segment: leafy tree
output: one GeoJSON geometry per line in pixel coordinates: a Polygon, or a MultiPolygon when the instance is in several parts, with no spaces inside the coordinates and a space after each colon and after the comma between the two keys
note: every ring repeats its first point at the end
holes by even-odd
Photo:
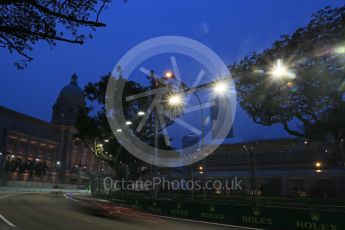
{"type": "Polygon", "coordinates": [[[103,27],[106,25],[99,21],[101,14],[110,4],[112,0],[20,0],[2,0],[0,3],[0,47],[7,48],[11,53],[16,52],[25,59],[15,64],[20,69],[24,67],[26,62],[34,59],[26,53],[33,49],[33,45],[40,40],[46,41],[51,47],[55,46],[57,41],[79,44],[83,44],[87,37],[92,38],[91,33],[87,34],[86,30],[81,28],[87,28],[94,30],[98,27],[103,27]]]}
{"type": "Polygon", "coordinates": [[[344,40],[345,36],[345,6],[336,8],[327,7],[313,14],[310,22],[306,27],[297,29],[292,35],[283,35],[280,40],[274,42],[271,47],[259,54],[255,53],[230,66],[231,71],[236,79],[236,84],[241,106],[252,118],[254,122],[267,126],[275,124],[282,124],[284,128],[289,134],[303,138],[322,140],[333,145],[338,153],[342,153],[344,157],[345,119],[345,46],[344,40]],[[301,124],[298,128],[291,127],[291,121],[297,121],[301,124]],[[286,68],[282,65],[278,66],[281,62],[285,62],[286,68]],[[274,61],[280,59],[278,63],[274,61]]]}
{"type": "MultiPolygon", "coordinates": [[[[132,164],[131,173],[134,177],[142,173],[142,168],[141,166],[145,164],[127,152],[118,142],[114,136],[108,122],[105,109],[105,94],[108,81],[110,74],[101,77],[101,81],[94,83],[89,83],[85,86],[84,90],[87,100],[94,106],[88,108],[82,112],[78,119],[76,127],[78,131],[76,137],[89,146],[97,158],[109,164],[117,173],[119,177],[124,177],[125,165],[132,164]],[[108,142],[104,142],[104,140],[108,140],[108,142]]],[[[129,103],[125,101],[125,97],[134,94],[144,92],[146,88],[132,81],[127,81],[125,85],[123,96],[124,113],[126,114],[126,117],[131,118],[135,116],[139,110],[148,103],[148,98],[144,98],[138,101],[129,103]]],[[[146,124],[141,135],[148,140],[153,139],[149,137],[152,133],[146,124]]],[[[135,128],[139,120],[131,119],[135,128]]],[[[118,81],[126,81],[120,78],[119,77],[118,81]]]]}
{"type": "MultiPolygon", "coordinates": [[[[130,178],[134,179],[140,175],[145,174],[149,170],[150,166],[136,158],[125,150],[115,137],[109,125],[105,109],[105,99],[106,89],[110,74],[101,77],[101,80],[95,83],[89,83],[85,86],[84,90],[87,100],[93,105],[83,111],[78,118],[76,126],[78,132],[76,137],[89,146],[97,158],[108,163],[117,173],[119,177],[123,177],[126,170],[130,173],[130,178]],[[103,141],[108,139],[108,143],[103,141]]],[[[120,77],[116,79],[119,85],[124,84],[122,99],[123,112],[126,118],[132,122],[133,133],[141,120],[137,115],[139,111],[146,111],[152,101],[154,96],[143,97],[129,102],[125,100],[127,96],[138,94],[153,89],[156,85],[155,81],[150,81],[150,85],[145,87],[133,81],[128,81],[120,77]]],[[[155,113],[151,113],[141,132],[136,134],[141,140],[153,146],[154,144],[154,127],[155,113]]],[[[159,128],[158,141],[159,148],[171,149],[171,146],[166,146],[163,134],[159,128]]],[[[173,121],[167,120],[165,125],[171,125],[173,121]]]]}

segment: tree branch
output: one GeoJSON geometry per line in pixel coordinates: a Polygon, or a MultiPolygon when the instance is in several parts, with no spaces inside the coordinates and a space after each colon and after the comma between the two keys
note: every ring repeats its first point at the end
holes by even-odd
{"type": "Polygon", "coordinates": [[[82,44],[83,44],[83,41],[81,40],[73,40],[49,34],[36,31],[38,32],[31,31],[21,27],[16,27],[0,26],[0,31],[4,33],[8,33],[14,36],[23,38],[22,37],[18,32],[21,32],[25,34],[34,36],[38,36],[38,39],[46,39],[44,38],[50,39],[67,42],[69,43],[82,44]]]}
{"type": "Polygon", "coordinates": [[[106,4],[106,0],[103,0],[103,3],[97,14],[96,18],[96,22],[98,22],[99,17],[102,11],[106,4]]]}
{"type": "Polygon", "coordinates": [[[75,22],[86,25],[98,27],[104,27],[105,25],[104,23],[100,23],[98,22],[78,19],[73,17],[62,14],[52,11],[49,9],[37,3],[38,2],[34,0],[30,0],[28,3],[36,8],[42,12],[53,16],[75,22]]]}
{"type": "Polygon", "coordinates": [[[23,52],[17,47],[9,40],[5,37],[2,35],[0,35],[0,37],[6,41],[7,43],[7,45],[11,46],[15,51],[16,49],[16,52],[23,56],[28,60],[26,61],[31,61],[34,59],[23,52]]]}
{"type": "Polygon", "coordinates": [[[303,118],[303,116],[299,114],[295,114],[295,117],[301,121],[303,123],[307,125],[311,125],[310,121],[306,120],[308,119],[303,118]]]}
{"type": "Polygon", "coordinates": [[[291,135],[301,137],[306,138],[306,135],[299,132],[291,129],[288,127],[288,123],[286,122],[284,122],[283,125],[285,131],[286,131],[291,135]]]}

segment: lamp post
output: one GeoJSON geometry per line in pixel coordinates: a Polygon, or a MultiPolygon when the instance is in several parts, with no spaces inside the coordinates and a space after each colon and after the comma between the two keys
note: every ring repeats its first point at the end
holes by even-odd
{"type": "MultiPolygon", "coordinates": [[[[204,119],[204,112],[203,105],[201,102],[199,95],[197,93],[197,88],[200,88],[199,87],[193,88],[188,87],[185,83],[175,77],[173,73],[171,71],[167,71],[164,76],[168,79],[172,79],[172,78],[179,82],[183,87],[183,91],[191,92],[197,99],[198,103],[200,107],[201,121],[201,144],[200,149],[201,153],[203,151],[205,134],[204,119]]],[[[201,89],[202,88],[206,88],[210,86],[211,85],[215,94],[218,96],[224,95],[227,92],[228,88],[226,81],[215,81],[217,82],[213,82],[200,86],[201,89]]],[[[172,94],[168,99],[169,104],[172,106],[180,106],[183,102],[182,96],[178,94],[172,94]]],[[[203,169],[202,174],[204,187],[203,192],[203,201],[206,202],[207,196],[207,190],[205,189],[206,181],[206,155],[203,159],[203,169]]],[[[193,167],[191,164],[191,177],[193,181],[193,167]]],[[[193,189],[191,192],[191,200],[193,201],[194,200],[193,189]]]]}
{"type": "MultiPolygon", "coordinates": [[[[213,88],[216,94],[223,94],[228,91],[227,83],[232,78],[224,78],[220,81],[209,82],[201,85],[197,85],[200,80],[198,75],[199,80],[194,83],[192,87],[189,87],[180,80],[175,78],[174,74],[170,71],[166,73],[164,78],[161,79],[154,74],[154,71],[150,71],[148,75],[153,80],[154,84],[154,88],[155,93],[162,93],[157,97],[153,100],[158,101],[162,99],[163,93],[165,94],[171,85],[169,85],[166,81],[172,78],[176,80],[180,83],[179,90],[179,94],[172,92],[168,96],[167,100],[168,104],[172,107],[180,107],[183,103],[182,94],[193,93],[196,97],[198,101],[200,107],[201,113],[201,122],[202,130],[200,134],[202,138],[201,143],[200,150],[202,151],[201,154],[203,154],[204,148],[205,129],[204,124],[204,116],[203,105],[197,93],[198,92],[205,89],[213,88]],[[166,87],[158,87],[161,85],[166,87]]],[[[162,109],[156,107],[156,112],[155,121],[151,122],[155,124],[154,133],[154,146],[156,150],[154,152],[155,156],[158,152],[158,119],[160,119],[156,114],[162,109]]],[[[127,96],[127,100],[132,100],[140,97],[152,95],[150,94],[143,94],[130,97],[130,99],[127,96]]],[[[206,168],[206,163],[205,158],[207,155],[205,154],[203,161],[204,168],[206,168]]],[[[142,116],[146,114],[139,111],[137,116],[142,116]]],[[[150,178],[152,176],[152,170],[153,166],[151,162],[150,178]]],[[[140,131],[143,125],[142,123],[137,129],[137,131],[140,131]]],[[[204,200],[206,200],[206,191],[204,188],[204,200]]],[[[206,175],[204,172],[203,178],[205,183],[206,175]]],[[[153,196],[152,192],[153,189],[151,189],[151,200],[153,196]]],[[[120,132],[122,130],[120,129],[115,130],[120,132]]],[[[145,121],[148,119],[145,117],[145,121]]],[[[154,112],[153,110],[149,113],[154,112]]],[[[160,104],[156,106],[161,106],[160,104]]],[[[166,137],[165,139],[168,143],[166,137]]]]}
{"type": "MultiPolygon", "coordinates": [[[[100,163],[98,153],[98,149],[102,149],[103,148],[103,144],[99,143],[97,143],[97,139],[95,139],[94,142],[94,151],[97,161],[98,180],[98,192],[100,196],[101,194],[101,178],[102,170],[100,166],[100,163]]],[[[105,142],[107,142],[106,140],[105,142]]]]}
{"type": "MultiPolygon", "coordinates": [[[[195,89],[193,89],[189,87],[185,83],[180,80],[176,79],[173,73],[169,71],[164,75],[168,78],[173,78],[182,85],[184,89],[183,88],[184,92],[186,90],[192,93],[197,99],[198,103],[200,107],[201,127],[201,142],[200,149],[201,153],[203,151],[205,134],[205,128],[204,124],[205,118],[204,113],[204,109],[201,102],[200,98],[195,89]]],[[[221,82],[217,82],[213,84],[213,86],[214,91],[218,94],[222,94],[226,92],[227,88],[225,84],[221,82]]],[[[177,106],[183,102],[182,98],[178,98],[176,95],[172,95],[169,99],[169,104],[173,106],[177,106]]],[[[202,174],[204,187],[205,188],[206,178],[206,157],[204,157],[202,161],[203,161],[203,169],[202,174]]],[[[207,196],[207,192],[204,188],[203,192],[203,198],[204,202],[206,202],[207,196]]],[[[191,165],[190,168],[191,180],[193,180],[193,165],[191,165]]],[[[194,192],[195,191],[191,190],[191,200],[193,203],[194,199],[194,192]]]]}
{"type": "Polygon", "coordinates": [[[250,179],[251,181],[251,193],[252,201],[255,206],[256,203],[257,184],[256,181],[256,167],[255,152],[254,147],[252,147],[248,148],[247,146],[243,146],[243,147],[248,154],[249,160],[250,179]]]}
{"type": "MultiPolygon", "coordinates": [[[[156,157],[158,153],[158,126],[159,122],[158,117],[158,112],[156,107],[155,111],[154,122],[154,142],[155,154],[154,156],[156,157]]],[[[156,168],[152,163],[150,166],[150,174],[152,186],[151,191],[151,199],[154,200],[156,199],[157,193],[156,188],[153,186],[154,182],[154,177],[156,174],[156,168]]],[[[154,88],[157,88],[159,81],[155,78],[155,74],[154,71],[152,71],[150,72],[150,76],[154,81],[154,88]]],[[[172,100],[175,101],[176,104],[178,100],[178,97],[172,100]]],[[[140,112],[139,110],[138,114],[138,116],[140,112]]]]}

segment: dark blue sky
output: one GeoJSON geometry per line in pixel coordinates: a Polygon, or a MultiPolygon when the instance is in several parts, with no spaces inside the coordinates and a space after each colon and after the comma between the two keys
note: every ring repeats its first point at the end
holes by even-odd
{"type": "MultiPolygon", "coordinates": [[[[225,0],[129,0],[126,4],[119,0],[114,0],[112,6],[102,16],[102,20],[107,24],[106,28],[99,29],[93,33],[94,38],[82,46],[63,43],[58,43],[57,47],[51,49],[43,42],[36,45],[34,51],[30,54],[35,58],[24,71],[17,70],[13,64],[19,57],[15,55],[10,55],[5,49],[0,49],[0,93],[0,105],[19,111],[44,120],[49,121],[51,117],[51,108],[61,88],[69,83],[71,74],[75,72],[79,75],[79,83],[82,87],[87,81],[96,81],[102,75],[112,70],[119,58],[135,45],[147,39],[164,35],[177,35],[192,38],[203,43],[216,52],[225,62],[229,64],[254,51],[259,51],[267,47],[282,34],[291,34],[296,28],[307,25],[312,13],[328,5],[339,6],[344,4],[344,0],[249,0],[245,1],[225,0]]],[[[237,115],[235,127],[236,136],[270,136],[285,135],[279,127],[267,128],[254,126],[241,110],[237,115]]]]}

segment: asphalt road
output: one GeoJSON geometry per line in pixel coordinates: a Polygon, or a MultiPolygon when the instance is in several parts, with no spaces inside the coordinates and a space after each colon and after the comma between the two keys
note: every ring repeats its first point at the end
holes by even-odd
{"type": "Polygon", "coordinates": [[[153,230],[157,229],[172,230],[196,229],[201,230],[224,229],[231,230],[244,229],[239,227],[231,227],[172,219],[167,219],[162,217],[141,215],[135,216],[121,213],[123,209],[119,209],[118,215],[109,217],[101,216],[94,212],[82,206],[82,202],[78,202],[65,197],[61,194],[24,193],[20,194],[10,194],[0,193],[0,230],[80,230],[117,230],[153,230]]]}

